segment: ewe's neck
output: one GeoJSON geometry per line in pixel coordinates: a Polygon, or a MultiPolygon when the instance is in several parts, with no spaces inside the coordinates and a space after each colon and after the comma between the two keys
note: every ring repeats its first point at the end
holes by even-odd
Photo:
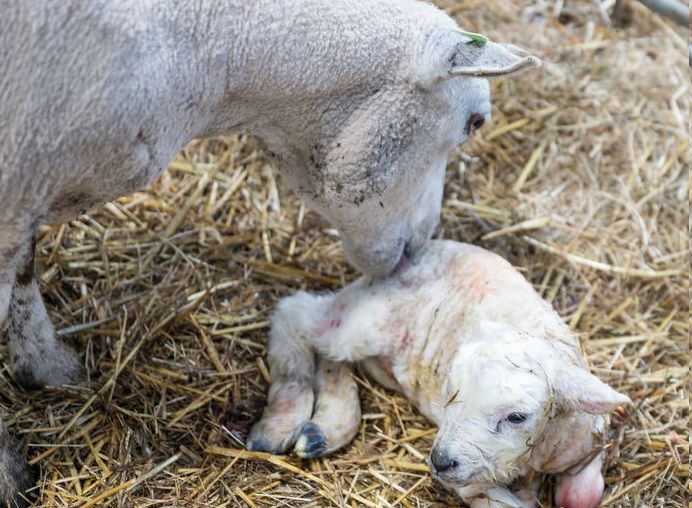
{"type": "MultiPolygon", "coordinates": [[[[312,124],[339,113],[326,111],[325,101],[337,108],[356,106],[358,101],[339,101],[346,96],[366,96],[395,76],[403,76],[414,64],[410,55],[417,55],[421,39],[419,32],[429,29],[420,20],[424,11],[433,23],[437,16],[429,16],[432,8],[419,2],[396,0],[277,0],[205,2],[182,0],[174,8],[173,30],[176,35],[172,42],[180,49],[179,66],[193,66],[198,78],[208,84],[207,99],[216,106],[213,119],[202,134],[224,132],[238,127],[261,133],[269,124],[287,123],[289,118],[302,118],[305,124],[312,124]],[[189,56],[201,63],[183,62],[189,56]],[[267,115],[272,116],[272,122],[266,122],[267,115]]],[[[280,127],[300,131],[309,127],[299,123],[280,127]]]]}

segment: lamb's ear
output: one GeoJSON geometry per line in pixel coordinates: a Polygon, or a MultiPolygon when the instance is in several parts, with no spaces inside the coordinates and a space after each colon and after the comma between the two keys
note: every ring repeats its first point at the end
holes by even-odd
{"type": "Polygon", "coordinates": [[[603,414],[613,410],[619,406],[631,403],[630,398],[618,392],[581,367],[570,364],[564,368],[560,369],[554,387],[557,393],[560,403],[580,411],[592,414],[603,414]]]}

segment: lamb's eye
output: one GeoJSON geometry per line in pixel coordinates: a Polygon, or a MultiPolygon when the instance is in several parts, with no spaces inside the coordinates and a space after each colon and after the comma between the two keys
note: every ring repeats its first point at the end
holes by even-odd
{"type": "Polygon", "coordinates": [[[528,418],[528,414],[515,412],[514,413],[510,413],[507,417],[507,421],[513,424],[517,425],[522,423],[528,418]]]}

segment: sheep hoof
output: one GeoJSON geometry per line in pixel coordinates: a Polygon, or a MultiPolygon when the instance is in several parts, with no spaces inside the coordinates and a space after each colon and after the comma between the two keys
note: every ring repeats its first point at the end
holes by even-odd
{"type": "Polygon", "coordinates": [[[266,427],[261,421],[253,426],[246,440],[246,450],[264,452],[274,455],[279,455],[284,454],[292,442],[291,436],[284,437],[284,439],[278,441],[265,432],[266,427]]]}
{"type": "Polygon", "coordinates": [[[251,451],[265,452],[274,454],[276,452],[271,449],[268,441],[262,437],[252,435],[252,431],[246,440],[246,450],[251,451]]]}
{"type": "Polygon", "coordinates": [[[14,442],[8,443],[0,443],[0,506],[14,508],[25,508],[29,506],[33,503],[33,496],[27,492],[35,483],[35,477],[28,465],[13,448],[14,442]]]}
{"type": "Polygon", "coordinates": [[[321,456],[325,454],[327,447],[327,441],[325,436],[319,426],[312,422],[307,422],[302,428],[298,436],[294,450],[295,454],[303,458],[313,458],[321,456]]]}
{"type": "Polygon", "coordinates": [[[54,351],[37,358],[32,355],[18,356],[12,366],[13,376],[17,383],[27,389],[37,389],[47,385],[54,386],[78,384],[85,378],[85,370],[76,352],[61,342],[56,341],[54,351]]]}

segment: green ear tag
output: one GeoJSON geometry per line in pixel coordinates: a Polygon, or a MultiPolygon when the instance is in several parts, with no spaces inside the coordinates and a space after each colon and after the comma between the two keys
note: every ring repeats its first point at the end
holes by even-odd
{"type": "Polygon", "coordinates": [[[487,36],[473,32],[469,32],[457,29],[453,30],[465,36],[470,38],[469,44],[475,44],[480,47],[484,46],[489,40],[487,36]]]}

